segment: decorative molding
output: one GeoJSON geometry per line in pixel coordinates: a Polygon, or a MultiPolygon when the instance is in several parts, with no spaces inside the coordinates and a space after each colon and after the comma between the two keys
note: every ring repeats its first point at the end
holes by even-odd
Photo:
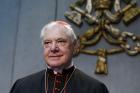
{"type": "Polygon", "coordinates": [[[122,22],[123,20],[124,24],[128,26],[131,23],[140,15],[140,8],[136,6],[138,5],[137,4],[135,0],[79,0],[74,3],[70,5],[70,7],[71,11],[66,11],[65,13],[65,17],[78,26],[82,26],[83,21],[85,21],[87,22],[89,26],[95,26],[90,28],[81,35],[79,37],[80,46],[79,47],[76,51],[75,53],[77,56],[80,52],[81,53],[98,56],[98,58],[95,73],[98,74],[108,74],[107,60],[107,56],[110,55],[118,53],[124,52],[131,56],[136,55],[140,53],[140,36],[130,32],[125,31],[121,32],[119,28],[116,28],[112,25],[115,24],[119,24],[121,20],[122,22]],[[117,46],[117,48],[107,49],[101,48],[94,50],[88,50],[85,48],[96,45],[102,37],[106,40],[109,44],[117,46]],[[128,43],[129,39],[131,39],[134,43],[135,45],[133,46],[128,43]],[[124,3],[125,5],[123,8],[120,4],[120,3],[124,3]]]}

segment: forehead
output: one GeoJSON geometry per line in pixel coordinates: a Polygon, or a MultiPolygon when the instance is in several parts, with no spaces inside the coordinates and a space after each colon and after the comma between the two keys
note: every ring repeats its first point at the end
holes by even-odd
{"type": "Polygon", "coordinates": [[[67,32],[62,29],[58,28],[52,28],[54,29],[49,29],[45,31],[44,36],[44,40],[51,39],[61,39],[59,38],[66,39],[70,39],[70,36],[66,33],[67,32]]]}

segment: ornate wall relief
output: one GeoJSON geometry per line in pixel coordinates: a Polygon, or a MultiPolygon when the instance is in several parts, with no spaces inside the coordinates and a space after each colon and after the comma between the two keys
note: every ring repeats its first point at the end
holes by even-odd
{"type": "Polygon", "coordinates": [[[120,29],[113,26],[115,24],[119,24],[121,20],[122,22],[123,20],[124,24],[128,26],[130,24],[140,15],[140,8],[136,6],[138,5],[137,4],[135,0],[77,0],[76,2],[70,5],[70,7],[71,11],[69,11],[65,12],[65,17],[78,26],[82,26],[83,21],[87,22],[89,25],[90,26],[95,26],[90,28],[82,34],[79,38],[80,45],[75,54],[77,55],[80,53],[88,54],[98,56],[98,58],[95,73],[98,74],[106,74],[108,73],[107,60],[107,56],[110,55],[118,53],[124,52],[131,56],[136,55],[140,53],[140,35],[136,35],[133,33],[125,31],[120,31],[120,29]],[[93,46],[98,43],[101,38],[104,38],[109,44],[117,46],[117,48],[107,49],[101,48],[94,50],[88,50],[85,48],[92,46],[93,46]],[[127,42],[131,39],[134,43],[134,45],[129,44],[129,42],[127,42]],[[122,8],[121,3],[124,3],[124,5],[122,8]]]}

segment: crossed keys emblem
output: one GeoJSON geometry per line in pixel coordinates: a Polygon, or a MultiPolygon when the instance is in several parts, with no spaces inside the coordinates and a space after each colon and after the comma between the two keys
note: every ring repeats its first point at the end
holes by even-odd
{"type": "Polygon", "coordinates": [[[87,22],[89,26],[95,26],[90,28],[81,35],[77,37],[79,37],[79,42],[80,44],[75,53],[75,55],[79,55],[77,54],[81,53],[98,56],[95,73],[98,74],[106,74],[108,73],[107,60],[107,56],[110,55],[118,53],[125,52],[129,55],[131,56],[136,55],[140,53],[140,36],[130,32],[124,31],[120,31],[120,29],[118,28],[113,27],[113,24],[119,24],[121,20],[123,21],[125,25],[128,25],[134,21],[140,14],[140,8],[136,6],[138,5],[137,4],[135,0],[102,0],[79,0],[74,3],[70,5],[70,7],[71,11],[66,11],[64,15],[65,15],[65,17],[78,26],[82,26],[83,21],[87,22]],[[99,42],[99,40],[103,37],[109,44],[117,46],[117,48],[113,48],[109,49],[99,48],[95,50],[89,50],[85,48],[92,46],[93,46],[99,42]],[[127,42],[131,39],[133,41],[134,45],[129,44],[129,42],[127,42]],[[121,1],[122,2],[125,4],[123,8],[121,5],[121,1]]]}

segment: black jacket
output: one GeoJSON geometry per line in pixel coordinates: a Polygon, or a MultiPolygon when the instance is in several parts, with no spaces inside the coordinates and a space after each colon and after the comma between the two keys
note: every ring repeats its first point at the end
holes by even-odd
{"type": "MultiPolygon", "coordinates": [[[[67,87],[66,93],[109,93],[105,85],[97,80],[85,74],[81,71],[78,69],[76,69],[73,75],[68,83],[66,89],[67,87]]],[[[11,90],[10,93],[45,93],[45,70],[39,72],[26,77],[18,80],[16,81],[11,90]]]]}

